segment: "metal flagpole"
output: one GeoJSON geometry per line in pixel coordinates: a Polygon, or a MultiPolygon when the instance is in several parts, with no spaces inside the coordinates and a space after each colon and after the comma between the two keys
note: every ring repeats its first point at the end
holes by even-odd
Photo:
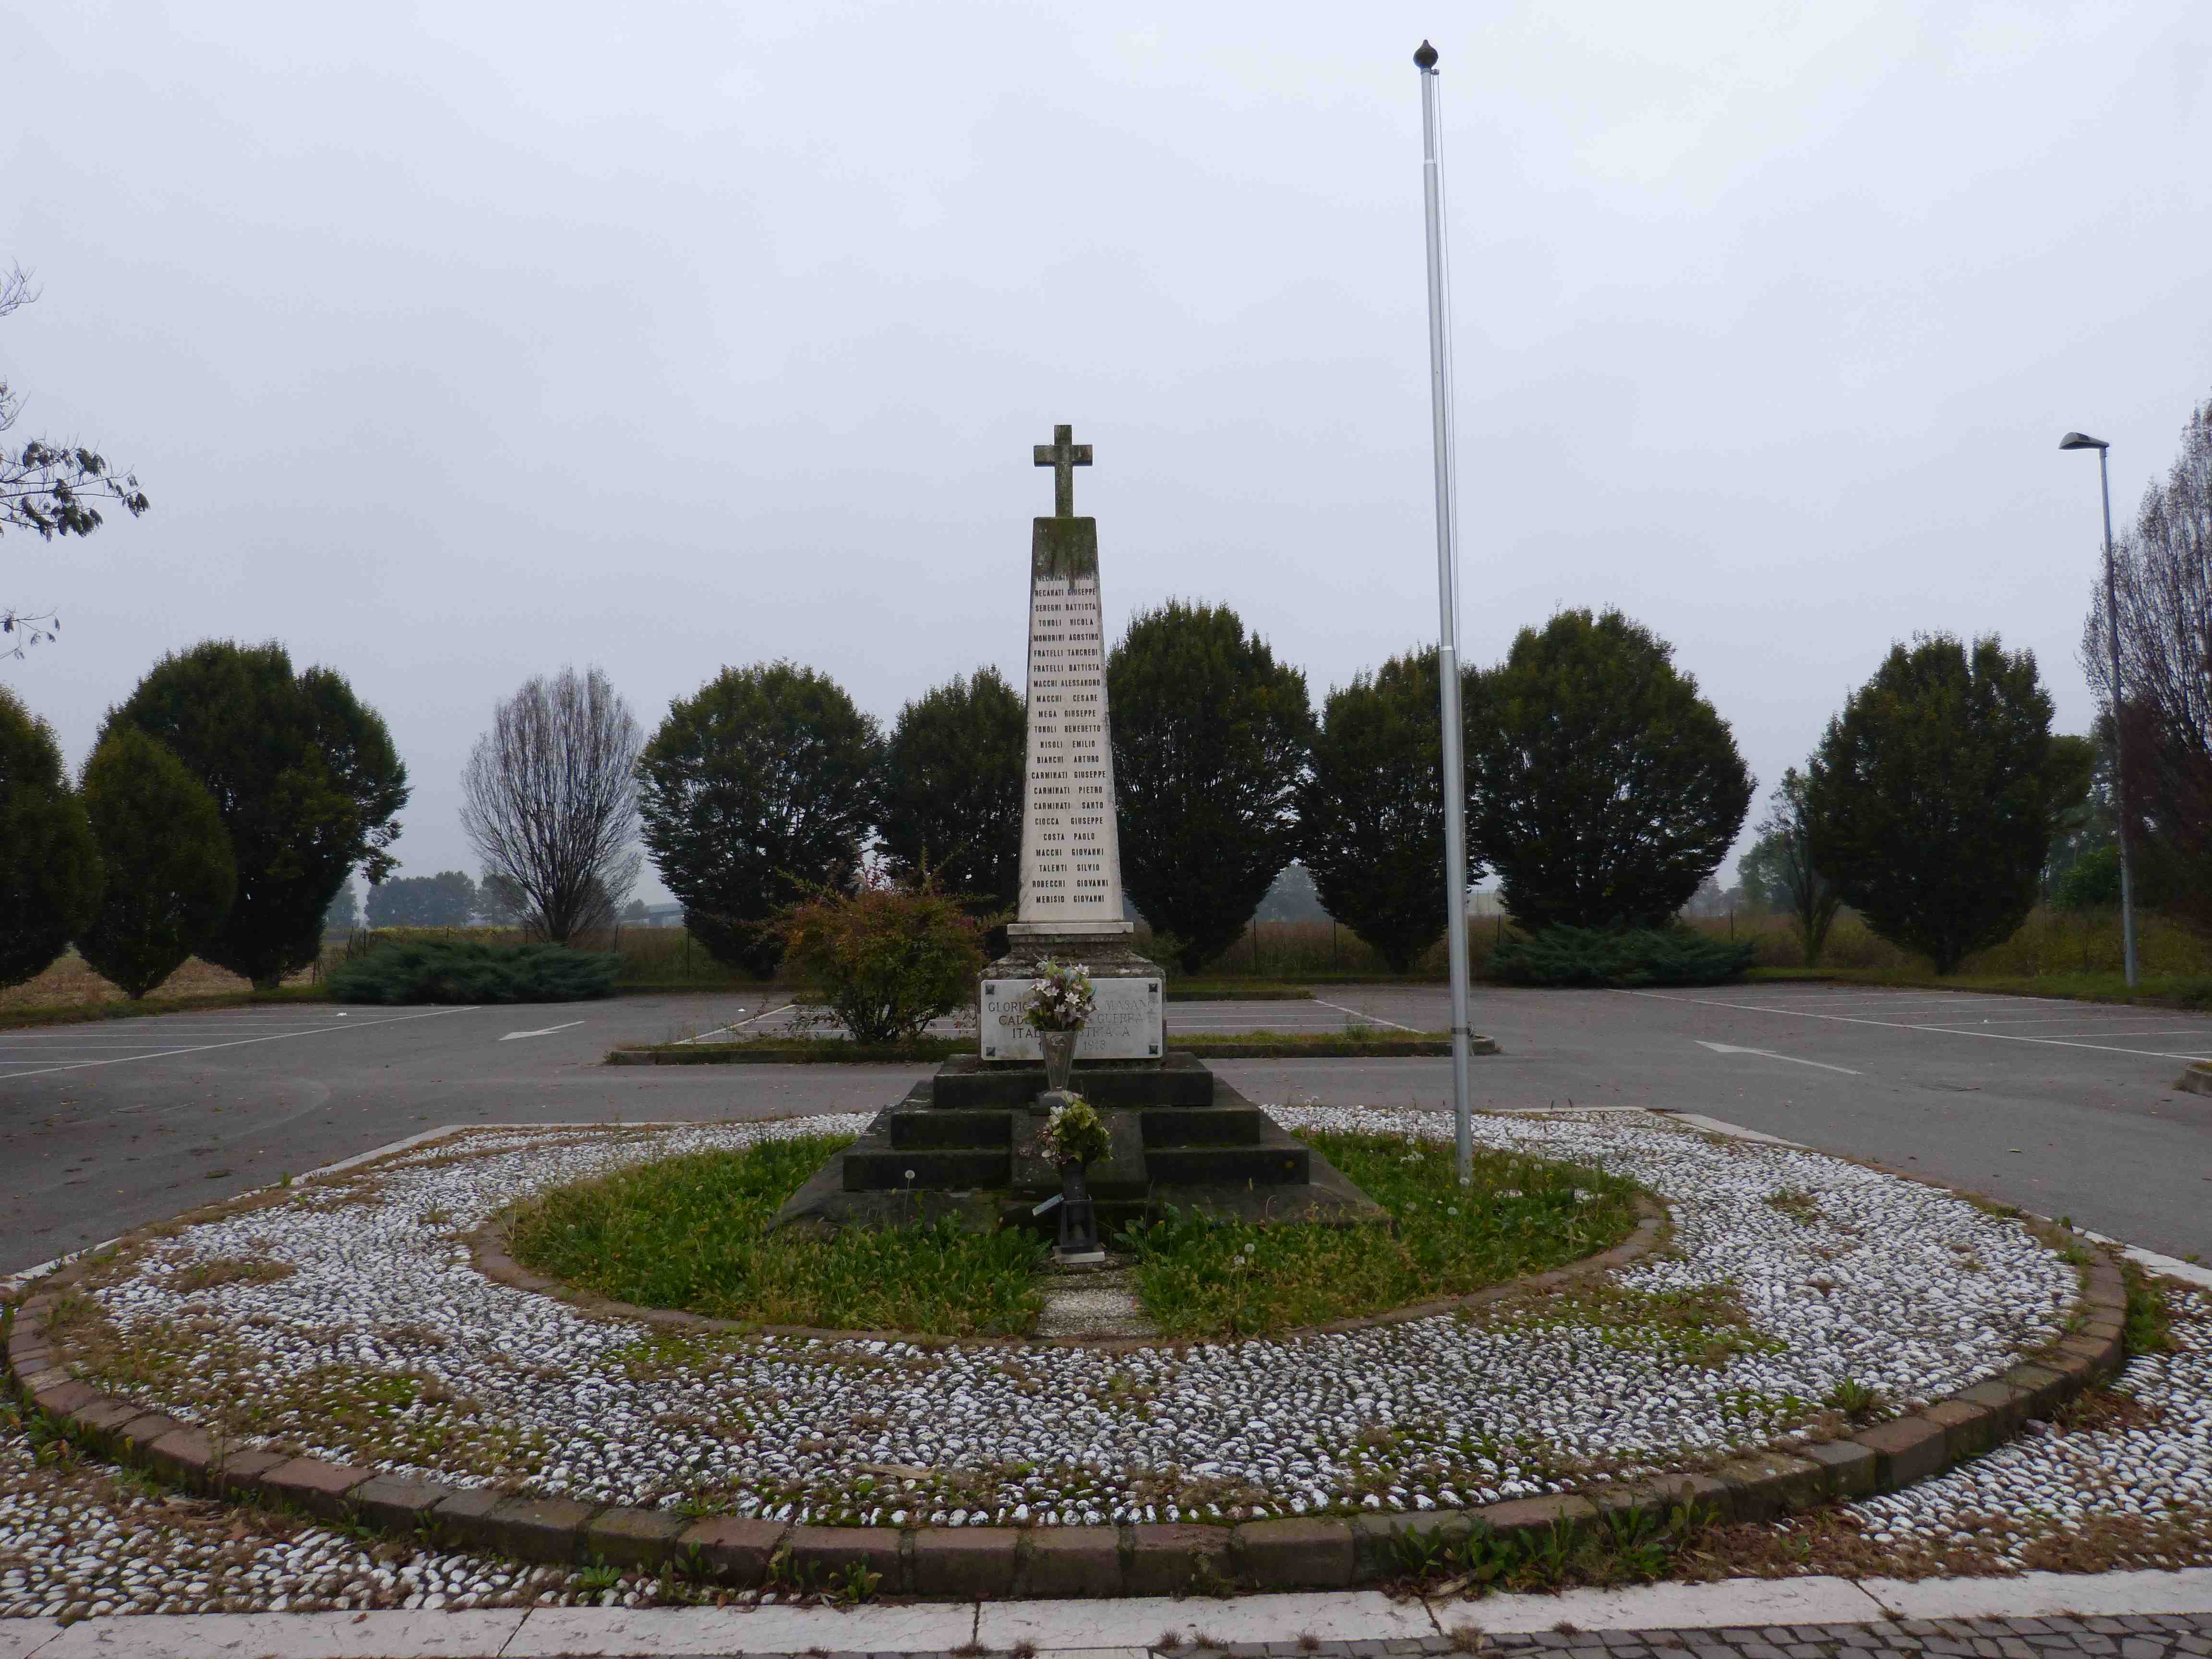
{"type": "Polygon", "coordinates": [[[1455,550],[1455,507],[1442,185],[1437,138],[1436,52],[1425,40],[1413,57],[1421,76],[1424,133],[1424,170],[1440,619],[1438,661],[1445,828],[1445,888],[1448,946],[1452,999],[1451,1028],[1457,1174],[1462,1184],[1472,1182],[1472,1141],[1468,1080],[1469,1041],[1469,975],[1467,929],[1464,783],[1455,550]]]}

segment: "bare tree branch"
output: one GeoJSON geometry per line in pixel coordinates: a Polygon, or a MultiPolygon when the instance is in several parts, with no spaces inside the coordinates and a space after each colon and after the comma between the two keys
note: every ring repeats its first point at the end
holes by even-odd
{"type": "Polygon", "coordinates": [[[556,676],[535,678],[495,709],[494,728],[479,739],[464,774],[463,825],[483,863],[488,884],[496,878],[523,912],[525,925],[551,942],[565,944],[577,933],[605,925],[639,875],[636,763],[642,738],[635,719],[599,668],[580,676],[566,667],[556,676]]]}
{"type": "MultiPolygon", "coordinates": [[[[15,451],[0,445],[0,532],[10,527],[34,531],[44,539],[69,535],[88,536],[105,521],[97,502],[119,503],[135,518],[150,505],[134,473],[115,474],[105,457],[89,447],[31,440],[15,451]]],[[[58,625],[52,615],[25,615],[11,608],[0,608],[0,641],[13,643],[0,648],[0,658],[20,658],[28,647],[53,639],[58,625]]],[[[13,266],[0,280],[0,318],[39,298],[20,266],[13,266]]],[[[4,379],[0,379],[0,433],[14,427],[21,402],[4,379]]]]}

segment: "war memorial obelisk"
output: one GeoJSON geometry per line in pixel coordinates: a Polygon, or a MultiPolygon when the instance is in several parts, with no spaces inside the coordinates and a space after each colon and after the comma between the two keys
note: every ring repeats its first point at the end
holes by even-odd
{"type": "Polygon", "coordinates": [[[1092,465],[1092,446],[1073,442],[1071,426],[1057,425],[1052,444],[1035,446],[1034,465],[1054,469],[1054,514],[1033,520],[1026,692],[1026,768],[1018,919],[1009,927],[1009,952],[986,969],[979,989],[981,1054],[986,1061],[1036,1061],[1042,1051],[1022,1016],[1022,1000],[1039,961],[1080,962],[1093,975],[1097,1008],[1078,1048],[1079,1060],[1158,1060],[1164,1052],[1161,968],[1136,953],[1123,910],[1096,520],[1073,513],[1073,468],[1092,465]]]}
{"type": "Polygon", "coordinates": [[[1388,1222],[1387,1214],[1331,1165],[1188,1054],[1168,1054],[1164,1045],[1163,971],[1135,951],[1122,904],[1095,520],[1073,514],[1073,469],[1092,462],[1065,424],[1034,452],[1036,465],[1055,469],[1055,514],[1034,520],[1030,562],[1025,799],[1018,919],[1009,926],[1009,950],[979,978],[979,1052],[952,1055],[835,1154],[781,1208],[778,1224],[820,1233],[846,1226],[896,1227],[946,1220],[974,1231],[1053,1226],[1042,1218],[1066,1189],[1056,1150],[1048,1143],[1042,1049],[1024,1017],[1023,998],[1042,960],[1083,963],[1093,976],[1096,1009],[1076,1048],[1074,1085],[1100,1113],[1110,1150],[1087,1167],[1087,1185],[1106,1231],[1174,1206],[1277,1223],[1388,1222]]]}

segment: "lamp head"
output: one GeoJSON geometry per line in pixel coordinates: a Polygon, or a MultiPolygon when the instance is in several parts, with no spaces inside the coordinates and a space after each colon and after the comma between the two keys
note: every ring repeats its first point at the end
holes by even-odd
{"type": "Polygon", "coordinates": [[[2077,432],[2069,432],[2063,438],[2059,447],[2063,451],[2090,449],[2103,451],[2110,447],[2106,441],[2077,432]]]}
{"type": "Polygon", "coordinates": [[[1419,68],[1425,73],[1433,70],[1438,60],[1437,50],[1425,39],[1414,55],[1414,61],[1419,68]]]}

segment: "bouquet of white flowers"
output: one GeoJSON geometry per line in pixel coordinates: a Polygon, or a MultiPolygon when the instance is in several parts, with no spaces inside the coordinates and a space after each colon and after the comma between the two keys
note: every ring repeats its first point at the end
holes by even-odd
{"type": "Polygon", "coordinates": [[[1048,959],[1040,963],[1025,999],[1024,1016],[1030,1027],[1040,1032],[1079,1030],[1087,1023],[1095,1008],[1094,985],[1085,964],[1065,964],[1048,959]]]}

